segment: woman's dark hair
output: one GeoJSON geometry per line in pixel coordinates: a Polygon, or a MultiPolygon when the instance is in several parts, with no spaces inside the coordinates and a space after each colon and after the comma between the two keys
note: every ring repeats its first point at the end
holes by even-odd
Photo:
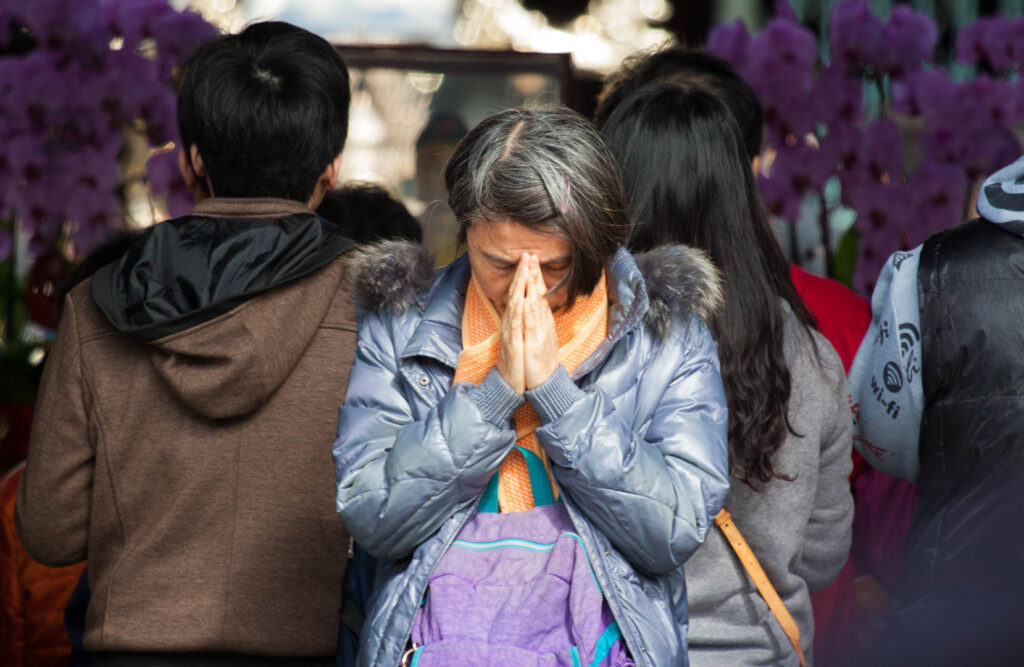
{"type": "Polygon", "coordinates": [[[785,303],[805,328],[813,328],[813,318],[791,284],[787,265],[762,208],[737,122],[721,100],[703,91],[687,92],[670,83],[644,87],[617,106],[601,128],[620,165],[635,225],[630,242],[631,250],[642,251],[667,243],[684,243],[705,250],[722,273],[725,305],[708,322],[719,351],[729,411],[730,473],[754,488],[776,477],[786,478],[773,467],[772,458],[786,437],[791,380],[784,355],[785,303]]]}
{"type": "Polygon", "coordinates": [[[179,75],[177,109],[179,132],[187,156],[191,146],[196,144],[217,197],[277,197],[306,202],[313,194],[318,178],[344,147],[347,131],[350,96],[348,69],[334,48],[324,39],[308,31],[283,22],[265,22],[251,25],[237,35],[226,35],[204,45],[190,56],[179,75]]]}
{"type": "Polygon", "coordinates": [[[464,242],[467,228],[477,221],[510,221],[543,231],[549,230],[567,239],[572,247],[571,265],[561,283],[568,286],[567,303],[571,305],[577,296],[591,294],[606,265],[620,246],[626,245],[630,227],[623,187],[614,161],[596,128],[579,114],[562,107],[532,110],[508,110],[489,117],[472,129],[458,145],[445,169],[445,181],[449,194],[448,202],[459,224],[459,241],[464,242]]]}
{"type": "Polygon", "coordinates": [[[641,52],[626,59],[618,71],[609,76],[600,97],[594,120],[601,127],[618,105],[640,88],[657,83],[671,83],[687,91],[701,90],[713,94],[728,107],[739,126],[749,160],[760,154],[763,130],[763,109],[753,88],[738,74],[730,63],[706,51],[672,46],[653,51],[641,52]]]}

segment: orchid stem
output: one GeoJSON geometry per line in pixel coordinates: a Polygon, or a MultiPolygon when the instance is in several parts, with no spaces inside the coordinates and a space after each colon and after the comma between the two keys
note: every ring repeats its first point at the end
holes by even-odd
{"type": "Polygon", "coordinates": [[[789,234],[790,256],[790,261],[798,266],[802,266],[799,250],[799,245],[797,229],[797,221],[789,222],[789,234]]]}
{"type": "Polygon", "coordinates": [[[9,267],[7,278],[8,282],[6,293],[5,315],[2,337],[5,346],[11,346],[17,343],[19,337],[15,329],[17,286],[17,255],[18,247],[15,222],[13,216],[3,221],[3,227],[10,226],[11,240],[11,249],[7,260],[9,267]]]}
{"type": "Polygon", "coordinates": [[[834,277],[834,259],[832,249],[831,231],[829,217],[829,212],[822,196],[821,209],[819,216],[819,222],[821,229],[821,235],[824,252],[825,266],[826,277],[834,277]]]}

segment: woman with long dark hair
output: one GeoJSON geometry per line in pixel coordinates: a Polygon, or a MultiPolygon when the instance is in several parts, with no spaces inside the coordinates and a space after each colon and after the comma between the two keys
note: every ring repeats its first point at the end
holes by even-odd
{"type": "MultiPolygon", "coordinates": [[[[642,88],[618,105],[601,127],[621,170],[635,225],[630,240],[631,252],[643,252],[666,244],[685,243],[704,250],[721,271],[725,304],[708,322],[719,351],[730,419],[728,430],[731,484],[726,506],[800,629],[800,645],[809,656],[814,632],[809,593],[825,587],[841,569],[849,550],[853,506],[847,479],[850,469],[851,426],[843,368],[834,350],[815,330],[813,319],[790,282],[788,267],[763,211],[738,125],[724,104],[713,95],[662,84],[642,88]]],[[[685,566],[690,605],[690,658],[693,665],[796,664],[798,656],[721,532],[713,532],[685,566]]]]}

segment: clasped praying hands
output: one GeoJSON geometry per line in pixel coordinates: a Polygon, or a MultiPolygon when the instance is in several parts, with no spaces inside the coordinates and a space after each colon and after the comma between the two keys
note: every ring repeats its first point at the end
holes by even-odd
{"type": "Polygon", "coordinates": [[[549,378],[559,365],[558,354],[558,344],[553,314],[546,298],[547,289],[540,267],[537,255],[523,252],[509,291],[509,298],[501,321],[501,337],[497,367],[500,374],[518,393],[537,387],[549,378]]]}

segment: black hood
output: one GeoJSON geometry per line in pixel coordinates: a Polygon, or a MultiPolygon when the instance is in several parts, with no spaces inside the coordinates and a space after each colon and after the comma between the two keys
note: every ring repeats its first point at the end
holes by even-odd
{"type": "Polygon", "coordinates": [[[260,293],[315,272],[355,245],[332,223],[321,218],[302,204],[281,200],[210,200],[202,203],[189,215],[156,225],[130,246],[120,259],[99,269],[92,280],[93,299],[116,329],[148,342],[193,327],[226,313],[260,293]]]}

